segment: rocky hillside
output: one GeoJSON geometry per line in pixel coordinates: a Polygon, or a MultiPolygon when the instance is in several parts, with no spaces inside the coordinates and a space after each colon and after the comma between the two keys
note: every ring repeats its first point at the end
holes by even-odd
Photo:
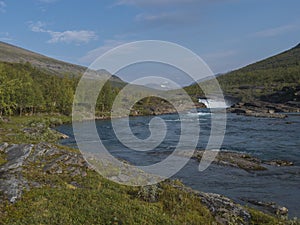
{"type": "Polygon", "coordinates": [[[54,74],[67,74],[65,73],[71,74],[78,75],[83,73],[86,69],[85,67],[72,64],[63,62],[52,58],[47,57],[43,55],[18,47],[2,42],[0,42],[0,61],[6,62],[17,63],[23,63],[28,62],[34,66],[35,67],[45,70],[54,74]]]}

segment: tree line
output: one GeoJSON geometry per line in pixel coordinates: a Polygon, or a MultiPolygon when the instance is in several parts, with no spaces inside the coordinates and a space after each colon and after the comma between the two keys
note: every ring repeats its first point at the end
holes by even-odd
{"type": "MultiPolygon", "coordinates": [[[[0,116],[33,114],[40,113],[59,113],[67,115],[71,115],[75,90],[80,78],[79,76],[73,76],[68,74],[57,76],[50,73],[34,67],[29,63],[12,63],[0,62],[0,116]]],[[[109,80],[100,93],[97,101],[96,112],[101,113],[110,111],[113,100],[118,92],[118,88],[113,88],[109,80]]]]}

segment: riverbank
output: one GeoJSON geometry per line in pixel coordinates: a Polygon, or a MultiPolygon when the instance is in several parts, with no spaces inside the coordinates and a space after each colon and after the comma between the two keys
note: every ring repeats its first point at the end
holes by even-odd
{"type": "Polygon", "coordinates": [[[227,109],[227,112],[234,113],[239,114],[237,115],[252,116],[256,117],[275,118],[280,118],[282,119],[287,117],[288,116],[284,113],[299,113],[300,111],[299,105],[293,104],[295,105],[289,104],[272,103],[256,100],[258,101],[246,102],[240,102],[233,105],[227,109]]]}
{"type": "Polygon", "coordinates": [[[13,117],[1,123],[0,171],[1,187],[2,192],[1,196],[0,217],[3,223],[10,224],[39,223],[48,224],[52,223],[69,224],[96,223],[107,223],[140,224],[146,222],[150,224],[181,224],[185,223],[204,224],[235,224],[240,220],[244,224],[267,224],[286,224],[292,222],[241,206],[222,196],[194,191],[185,187],[179,181],[168,181],[157,185],[141,188],[126,187],[106,180],[96,173],[83,159],[77,150],[57,145],[57,141],[62,136],[51,129],[52,126],[71,121],[69,117],[49,116],[34,117],[13,117]]]}

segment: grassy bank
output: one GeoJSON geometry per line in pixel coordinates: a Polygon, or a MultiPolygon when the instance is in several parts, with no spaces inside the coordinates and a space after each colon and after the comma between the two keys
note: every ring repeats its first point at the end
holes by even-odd
{"type": "MultiPolygon", "coordinates": [[[[21,199],[14,204],[4,200],[0,205],[0,224],[206,224],[220,224],[216,218],[202,202],[201,198],[192,193],[185,192],[175,187],[182,185],[179,181],[168,181],[155,186],[142,188],[119,185],[104,178],[91,169],[86,169],[86,176],[71,176],[66,172],[58,174],[47,173],[42,169],[47,160],[52,160],[54,156],[28,163],[23,168],[23,177],[38,185],[31,185],[29,190],[24,192],[21,199]]],[[[0,143],[6,142],[10,144],[23,143],[30,143],[37,144],[41,142],[48,142],[60,150],[80,154],[77,150],[72,149],[56,144],[61,136],[50,128],[71,121],[69,117],[57,115],[40,115],[25,117],[12,117],[0,123],[0,143]]],[[[265,214],[250,208],[251,218],[250,224],[296,224],[296,223],[265,214]]],[[[6,162],[5,153],[0,153],[0,165],[6,162]]],[[[232,218],[231,224],[237,224],[240,218],[232,218]]],[[[68,170],[67,165],[62,164],[63,172],[68,170]]]]}

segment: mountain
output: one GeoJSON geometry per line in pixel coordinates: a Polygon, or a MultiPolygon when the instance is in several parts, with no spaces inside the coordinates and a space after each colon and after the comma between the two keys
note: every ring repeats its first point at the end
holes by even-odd
{"type": "MultiPolygon", "coordinates": [[[[250,102],[257,101],[261,101],[275,103],[282,103],[282,104],[294,102],[300,102],[300,43],[298,45],[290,49],[279,54],[255,63],[249,65],[240,69],[216,76],[224,93],[225,97],[235,99],[235,101],[250,102]]],[[[203,92],[200,90],[198,85],[194,84],[184,88],[194,99],[197,99],[204,96],[203,92]]],[[[210,85],[210,79],[200,81],[202,85],[210,85]]]]}
{"type": "Polygon", "coordinates": [[[270,69],[274,69],[283,67],[286,68],[286,67],[299,66],[300,60],[300,44],[298,44],[298,45],[290,49],[279,54],[263,60],[249,65],[239,70],[244,72],[249,71],[254,71],[270,69]]]}
{"type": "MultiPolygon", "coordinates": [[[[77,65],[61,61],[39,54],[19,47],[6,43],[0,41],[0,61],[4,62],[15,63],[24,63],[29,62],[32,66],[50,74],[61,76],[68,74],[79,76],[83,74],[87,69],[87,67],[77,65]]],[[[107,71],[103,69],[96,71],[97,75],[104,76],[111,75],[110,81],[111,81],[113,86],[120,87],[125,86],[123,85],[127,84],[118,77],[114,75],[112,75],[107,71]]]]}
{"type": "Polygon", "coordinates": [[[31,51],[9,44],[0,41],[0,61],[6,62],[17,63],[23,63],[28,62],[34,66],[40,69],[46,70],[48,72],[59,75],[67,74],[71,74],[78,75],[84,73],[86,67],[81,66],[60,61],[31,51]]]}
{"type": "MultiPolygon", "coordinates": [[[[225,94],[235,97],[241,100],[246,101],[257,99],[276,102],[277,101],[270,96],[280,93],[285,96],[285,90],[292,90],[297,91],[300,84],[300,44],[279,54],[258,62],[252,64],[242,68],[217,77],[218,80],[225,94]]],[[[293,99],[285,99],[289,101],[293,99]]],[[[284,103],[284,101],[280,103],[284,103]]]]}

